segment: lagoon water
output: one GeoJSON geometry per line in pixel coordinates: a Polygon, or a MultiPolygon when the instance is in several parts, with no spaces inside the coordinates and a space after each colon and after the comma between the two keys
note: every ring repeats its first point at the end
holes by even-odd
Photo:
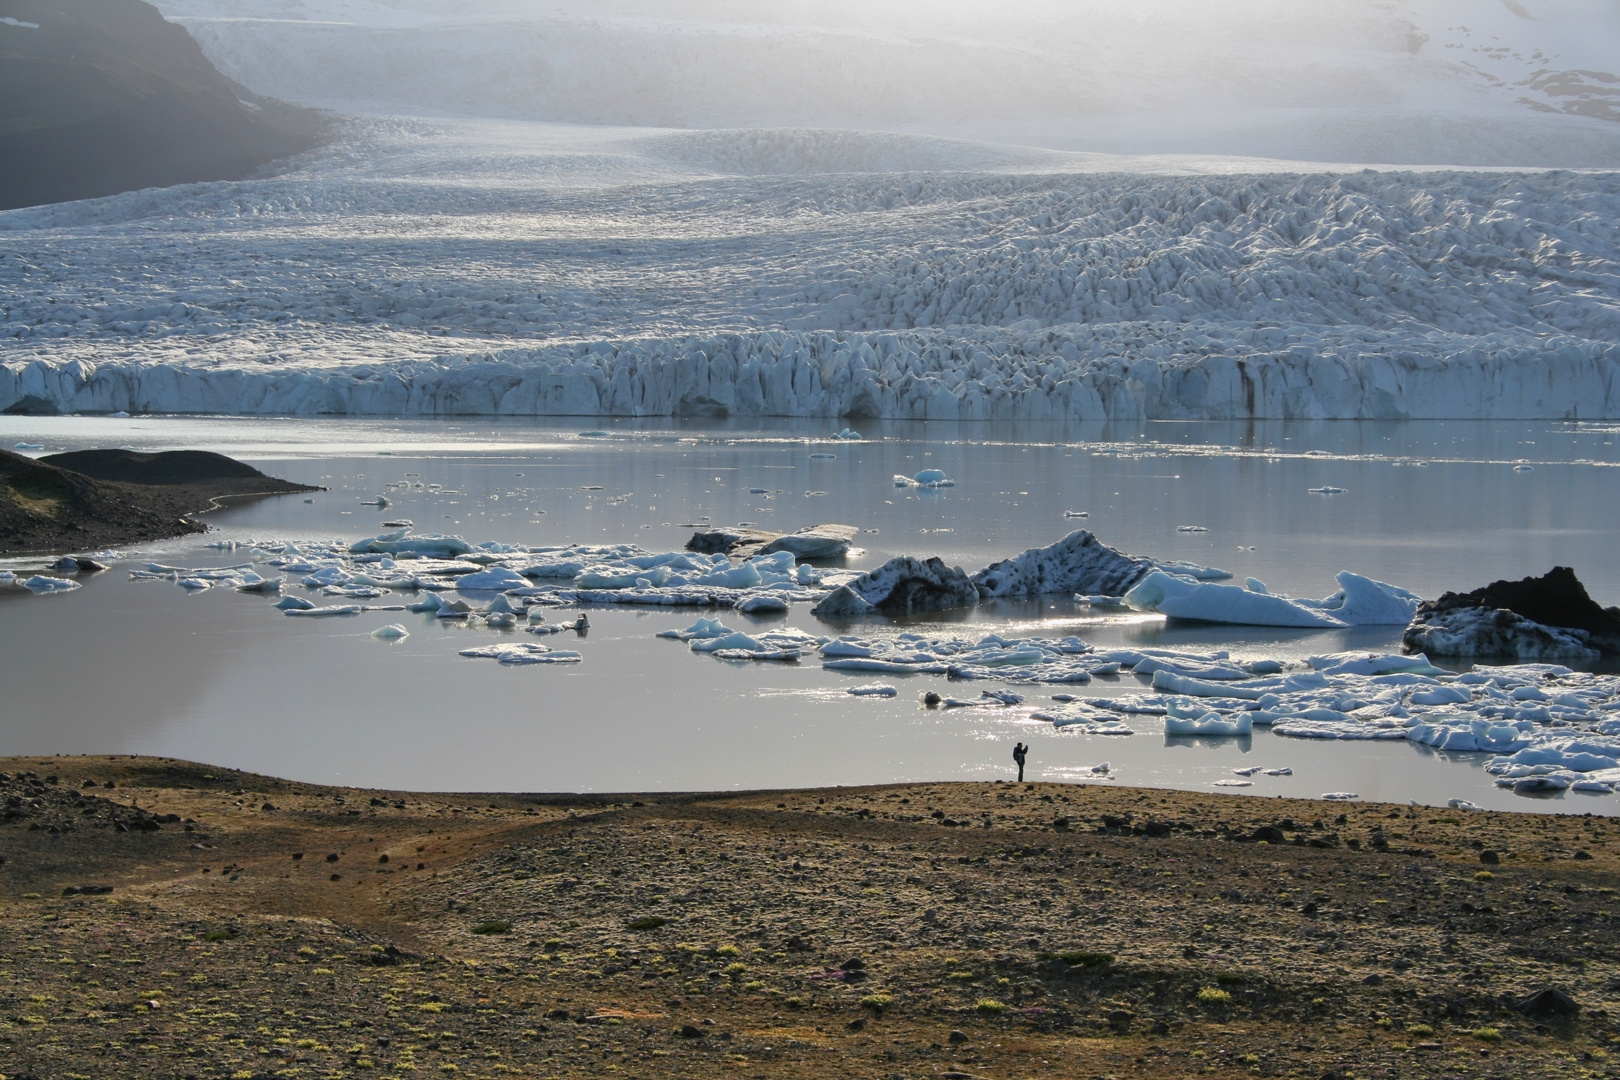
{"type": "MultiPolygon", "coordinates": [[[[1615,796],[1518,797],[1493,787],[1480,755],[1440,753],[1405,742],[1323,743],[1258,733],[1251,738],[1166,739],[1160,718],[1130,717],[1135,736],[1085,736],[1027,718],[1060,687],[1022,687],[1024,706],[939,712],[918,705],[923,689],[952,692],[940,676],[894,678],[899,698],[851,698],[846,688],[878,680],[825,672],[813,659],[786,665],[718,662],[653,634],[692,623],[697,611],[593,609],[581,665],[508,668],[456,655],[497,636],[394,611],[330,620],[285,619],[262,598],[212,590],[191,595],[167,582],[128,580],[126,569],[144,560],[191,566],[234,564],[240,555],[207,547],[216,540],[362,538],[399,519],[469,539],[531,544],[633,543],[658,552],[682,547],[697,521],[789,530],[824,521],[862,527],[855,569],[901,554],[936,555],[970,570],[1084,527],[1123,551],[1218,566],[1284,593],[1325,596],[1343,568],[1431,595],[1570,564],[1602,604],[1620,602],[1620,458],[1611,424],[1420,422],[1034,424],[859,422],[862,441],[840,441],[816,421],[451,420],[295,420],[191,417],[0,417],[0,445],[39,443],[49,452],[98,446],[215,449],[277,475],[329,488],[310,500],[288,495],[210,514],[213,533],[125,551],[128,559],[64,596],[0,591],[0,648],[5,658],[0,754],[123,752],[178,756],[316,782],[442,790],[620,791],[749,788],[1008,777],[1012,742],[1030,741],[1032,778],[1204,789],[1243,766],[1292,767],[1293,777],[1260,777],[1242,794],[1314,797],[1329,791],[1436,804],[1457,796],[1488,807],[1616,813],[1615,796]],[[958,486],[929,492],[894,487],[891,476],[941,468],[958,486]],[[388,622],[404,622],[412,636],[390,645],[369,635],[388,622]],[[1115,780],[1089,779],[1103,761],[1115,780]],[[386,492],[388,508],[362,505],[386,492]]],[[[1294,659],[1344,649],[1395,650],[1400,627],[1321,632],[1186,625],[1048,600],[912,619],[906,629],[1080,636],[1099,645],[1148,644],[1294,659]]],[[[1088,695],[1137,692],[1144,683],[1132,675],[1092,683],[1088,695]]],[[[796,605],[785,622],[820,633],[836,632],[796,605]]],[[[772,623],[725,612],[730,626],[772,623]]]]}

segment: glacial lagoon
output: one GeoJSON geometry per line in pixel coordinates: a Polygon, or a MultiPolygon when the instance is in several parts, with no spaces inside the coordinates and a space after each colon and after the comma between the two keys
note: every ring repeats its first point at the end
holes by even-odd
{"type": "MultiPolygon", "coordinates": [[[[791,664],[717,660],[655,635],[709,615],[751,633],[787,626],[816,634],[1078,637],[1102,650],[1158,648],[1295,662],[1338,651],[1398,652],[1400,626],[1313,631],[1168,623],[1160,616],[1049,598],[845,626],[818,621],[804,602],[773,618],[681,608],[589,607],[589,631],[556,646],[579,651],[581,663],[511,667],[462,657],[460,650],[528,636],[393,610],[320,620],[284,618],[271,597],[130,578],[145,563],[197,567],[241,564],[252,542],[359,539],[386,531],[384,521],[506,545],[633,544],[652,552],[679,551],[698,525],[754,524],[781,532],[828,521],[860,527],[856,552],[836,568],[868,569],[898,554],[933,555],[971,571],[1084,527],[1120,551],[1220,568],[1289,595],[1326,597],[1343,569],[1431,596],[1569,564],[1602,604],[1620,600],[1617,424],[1532,422],[980,423],[849,421],[862,438],[837,439],[838,424],[804,420],[690,421],[588,418],[399,420],[136,417],[0,418],[0,440],[53,452],[101,446],[214,450],[328,491],[215,511],[208,534],[122,551],[110,570],[59,596],[0,589],[0,645],[8,661],[0,754],[123,752],[184,757],[317,782],[442,790],[612,791],[761,788],[1010,777],[1013,741],[1031,743],[1030,778],[1300,797],[1352,791],[1364,799],[1609,814],[1620,807],[1614,794],[1517,797],[1482,771],[1487,754],[1440,751],[1403,741],[1325,741],[1281,737],[1262,727],[1243,737],[1165,736],[1162,716],[1126,716],[1133,735],[1088,735],[1030,718],[1065,690],[1101,698],[1145,693],[1147,680],[1128,671],[1074,688],[997,682],[1024,697],[1018,705],[937,710],[919,704],[924,691],[976,697],[982,688],[933,675],[861,676],[824,670],[815,654],[791,664]],[[892,477],[939,469],[953,487],[896,487],[892,477]],[[895,697],[852,697],[848,688],[880,682],[896,686],[895,697]],[[402,624],[410,636],[386,643],[372,631],[402,624]]],[[[15,559],[6,569],[37,569],[41,560],[15,559]]],[[[291,575],[286,592],[311,596],[291,575]]]]}

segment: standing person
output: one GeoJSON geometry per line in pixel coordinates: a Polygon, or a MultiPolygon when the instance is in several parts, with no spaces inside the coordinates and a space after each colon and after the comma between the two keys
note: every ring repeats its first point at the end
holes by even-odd
{"type": "Polygon", "coordinates": [[[1025,764],[1028,751],[1028,747],[1020,741],[1015,744],[1013,752],[1013,757],[1018,769],[1018,782],[1023,782],[1025,769],[1025,764]]]}

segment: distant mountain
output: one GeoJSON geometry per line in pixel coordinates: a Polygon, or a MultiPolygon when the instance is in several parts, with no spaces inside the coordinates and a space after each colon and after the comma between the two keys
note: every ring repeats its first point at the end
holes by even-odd
{"type": "Polygon", "coordinates": [[[226,78],[209,62],[185,28],[165,21],[156,8],[139,0],[0,0],[0,209],[102,196],[145,187],[239,178],[268,161],[307,149],[318,141],[324,122],[318,114],[254,95],[226,78]]]}
{"type": "Polygon", "coordinates": [[[973,0],[828,0],[764,3],[741,0],[154,0],[166,16],[187,27],[220,71],[263,94],[345,112],[476,117],[683,128],[802,128],[878,130],[1107,153],[1243,155],[1319,162],[1620,168],[1620,0],[973,0]]]}

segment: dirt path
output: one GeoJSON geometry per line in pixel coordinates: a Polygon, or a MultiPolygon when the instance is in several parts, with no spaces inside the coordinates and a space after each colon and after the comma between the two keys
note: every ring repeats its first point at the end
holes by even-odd
{"type": "Polygon", "coordinates": [[[1620,1006],[1614,916],[1620,832],[1611,820],[1273,800],[1069,785],[935,784],[727,795],[555,796],[417,794],[317,787],[159,758],[1,759],[0,1073],[7,1077],[702,1076],[994,1077],[1243,1075],[1317,1077],[1609,1076],[1620,1006]]]}

